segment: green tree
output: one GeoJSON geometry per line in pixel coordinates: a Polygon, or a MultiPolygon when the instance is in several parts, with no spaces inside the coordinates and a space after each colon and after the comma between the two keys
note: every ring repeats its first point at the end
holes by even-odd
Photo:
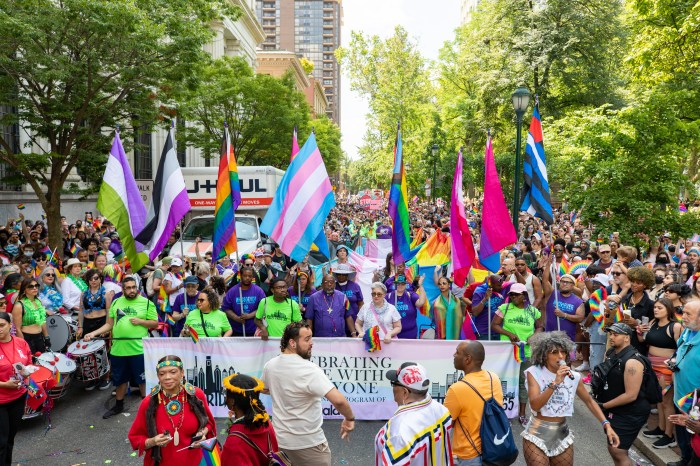
{"type": "MultiPolygon", "coordinates": [[[[329,176],[337,180],[337,176],[344,159],[344,155],[341,148],[341,133],[339,127],[325,115],[321,115],[309,123],[315,133],[318,146],[323,158],[329,176]]],[[[305,140],[310,135],[307,133],[299,133],[300,145],[303,144],[305,140]]]]}
{"type": "MultiPolygon", "coordinates": [[[[431,100],[434,94],[430,80],[426,61],[417,49],[416,42],[410,39],[406,30],[397,25],[392,36],[383,41],[377,36],[368,37],[360,33],[353,32],[350,44],[337,50],[336,55],[349,76],[351,88],[368,100],[367,131],[359,150],[361,159],[352,163],[351,176],[360,176],[352,184],[361,188],[388,188],[391,182],[391,174],[393,167],[393,152],[398,122],[401,121],[404,162],[412,166],[419,166],[419,159],[424,157],[428,142],[433,106],[431,100]]],[[[411,170],[406,173],[410,183],[414,188],[422,185],[420,178],[425,172],[411,170]]]]}
{"type": "Polygon", "coordinates": [[[237,161],[241,165],[269,165],[284,167],[288,166],[291,147],[291,137],[295,124],[301,132],[306,131],[309,120],[309,107],[303,95],[295,89],[293,79],[288,75],[280,79],[264,74],[256,75],[250,67],[242,58],[223,57],[203,67],[198,74],[198,84],[184,93],[179,99],[178,113],[190,123],[181,133],[181,140],[202,150],[205,157],[218,157],[225,121],[228,126],[237,161]]]}
{"type": "Polygon", "coordinates": [[[157,121],[161,109],[156,102],[167,102],[174,87],[186,81],[195,66],[207,58],[202,47],[213,37],[209,25],[224,14],[235,19],[239,10],[223,0],[172,0],[168,2],[157,0],[118,0],[104,1],[82,0],[3,0],[0,9],[0,103],[16,108],[17,112],[3,115],[0,125],[19,125],[21,132],[30,138],[29,153],[15,153],[11,142],[0,132],[0,160],[10,166],[18,176],[14,181],[30,185],[47,215],[50,246],[55,247],[61,243],[60,218],[61,197],[70,173],[79,166],[89,182],[99,179],[112,136],[110,128],[121,122],[123,126],[123,139],[129,140],[132,129],[130,125],[136,115],[140,125],[151,126],[157,121]]]}

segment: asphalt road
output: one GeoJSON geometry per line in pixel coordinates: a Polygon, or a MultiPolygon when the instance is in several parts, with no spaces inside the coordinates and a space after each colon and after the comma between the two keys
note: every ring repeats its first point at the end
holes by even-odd
{"type": "MultiPolygon", "coordinates": [[[[139,465],[143,463],[131,449],[127,439],[127,434],[141,398],[134,395],[127,397],[125,413],[107,420],[102,420],[102,414],[114,401],[109,391],[84,392],[80,383],[75,382],[70,388],[65,398],[57,401],[51,417],[53,428],[47,431],[45,421],[41,419],[23,421],[15,443],[13,465],[69,466],[74,465],[101,465],[108,464],[122,466],[139,465]]],[[[333,465],[374,465],[373,439],[383,422],[356,422],[356,429],[349,442],[341,441],[339,434],[340,421],[326,421],[323,426],[333,454],[333,465]]],[[[599,424],[581,403],[577,402],[574,416],[570,421],[570,426],[576,436],[575,449],[575,465],[580,466],[600,466],[613,464],[605,447],[605,440],[599,424]]],[[[217,420],[220,437],[225,425],[225,419],[217,420]]],[[[518,436],[523,428],[514,420],[514,431],[518,436]]],[[[515,464],[526,465],[521,456],[515,464]]],[[[521,442],[517,436],[516,442],[519,446],[521,442]]],[[[637,454],[644,460],[649,460],[637,454]]]]}

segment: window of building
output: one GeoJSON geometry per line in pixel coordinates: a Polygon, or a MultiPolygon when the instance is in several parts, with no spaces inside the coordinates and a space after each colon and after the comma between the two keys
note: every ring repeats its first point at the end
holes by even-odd
{"type": "Polygon", "coordinates": [[[134,175],[135,179],[153,179],[152,136],[152,134],[142,129],[137,129],[134,133],[134,175]]]}
{"type": "MultiPolygon", "coordinates": [[[[19,129],[19,124],[14,124],[12,125],[0,125],[0,133],[5,141],[9,143],[11,149],[14,154],[20,154],[19,129]]],[[[3,179],[16,176],[16,172],[8,165],[0,161],[0,191],[21,191],[21,187],[22,186],[3,182],[3,179]]],[[[7,114],[17,114],[17,108],[15,107],[0,105],[0,118],[7,114]]]]}

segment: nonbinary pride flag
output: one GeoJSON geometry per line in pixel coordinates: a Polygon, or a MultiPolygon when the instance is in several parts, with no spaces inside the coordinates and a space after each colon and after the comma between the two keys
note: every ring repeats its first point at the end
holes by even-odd
{"type": "Polygon", "coordinates": [[[217,259],[225,255],[229,255],[237,250],[237,241],[235,219],[235,211],[241,203],[240,181],[238,175],[236,159],[227,126],[225,126],[220,155],[220,159],[217,182],[214,226],[212,250],[212,256],[217,259]]]}
{"type": "Polygon", "coordinates": [[[527,139],[526,152],[524,163],[524,190],[523,201],[520,210],[525,211],[542,219],[550,226],[553,222],[553,218],[545,153],[543,143],[543,136],[538,106],[535,105],[527,139]]]}
{"type": "Polygon", "coordinates": [[[450,207],[450,236],[452,256],[452,261],[455,284],[460,287],[464,286],[466,279],[475,257],[475,252],[472,238],[465,212],[465,207],[463,201],[463,188],[462,183],[463,167],[462,150],[460,149],[454,174],[451,204],[450,207]]]}
{"type": "Polygon", "coordinates": [[[479,257],[481,264],[495,274],[500,268],[500,250],[517,241],[517,237],[502,191],[496,167],[490,134],[487,139],[485,157],[484,201],[483,202],[479,257]]]}
{"type": "Polygon", "coordinates": [[[412,258],[416,251],[411,252],[410,227],[408,209],[408,203],[407,186],[402,155],[402,145],[400,124],[399,123],[394,149],[394,166],[390,191],[388,206],[388,210],[392,223],[392,245],[393,259],[396,264],[404,263],[412,258]]]}
{"type": "Polygon", "coordinates": [[[97,207],[105,218],[114,224],[122,244],[133,270],[138,270],[149,261],[147,254],[143,252],[143,243],[137,243],[134,236],[143,230],[146,217],[146,209],[134,178],[117,131],[115,135],[113,143],[108,159],[97,202],[97,207]]]}
{"type": "MultiPolygon", "coordinates": [[[[152,202],[148,214],[146,225],[136,238],[137,241],[145,245],[149,251],[149,260],[154,260],[163,249],[175,228],[191,207],[189,198],[174,146],[173,128],[171,127],[164,145],[156,174],[154,184],[152,202]]],[[[139,270],[141,266],[135,267],[132,260],[132,270],[139,270]]]]}
{"type": "Polygon", "coordinates": [[[296,261],[301,262],[310,250],[312,243],[316,243],[320,251],[329,256],[326,241],[314,241],[322,235],[324,223],[330,211],[335,205],[335,198],[326,168],[316,142],[315,134],[313,132],[289,166],[282,179],[267,213],[260,226],[260,230],[278,243],[283,252],[296,261]],[[321,251],[325,245],[326,251],[321,251]]]}

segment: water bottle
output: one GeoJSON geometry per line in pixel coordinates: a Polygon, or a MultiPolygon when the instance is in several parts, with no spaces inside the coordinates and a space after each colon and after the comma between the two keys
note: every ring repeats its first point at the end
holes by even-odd
{"type": "MultiPolygon", "coordinates": [[[[696,404],[691,410],[689,413],[690,420],[691,419],[695,421],[696,421],[700,420],[700,406],[696,404]]],[[[690,433],[695,435],[695,432],[689,429],[685,429],[690,433]]]]}

